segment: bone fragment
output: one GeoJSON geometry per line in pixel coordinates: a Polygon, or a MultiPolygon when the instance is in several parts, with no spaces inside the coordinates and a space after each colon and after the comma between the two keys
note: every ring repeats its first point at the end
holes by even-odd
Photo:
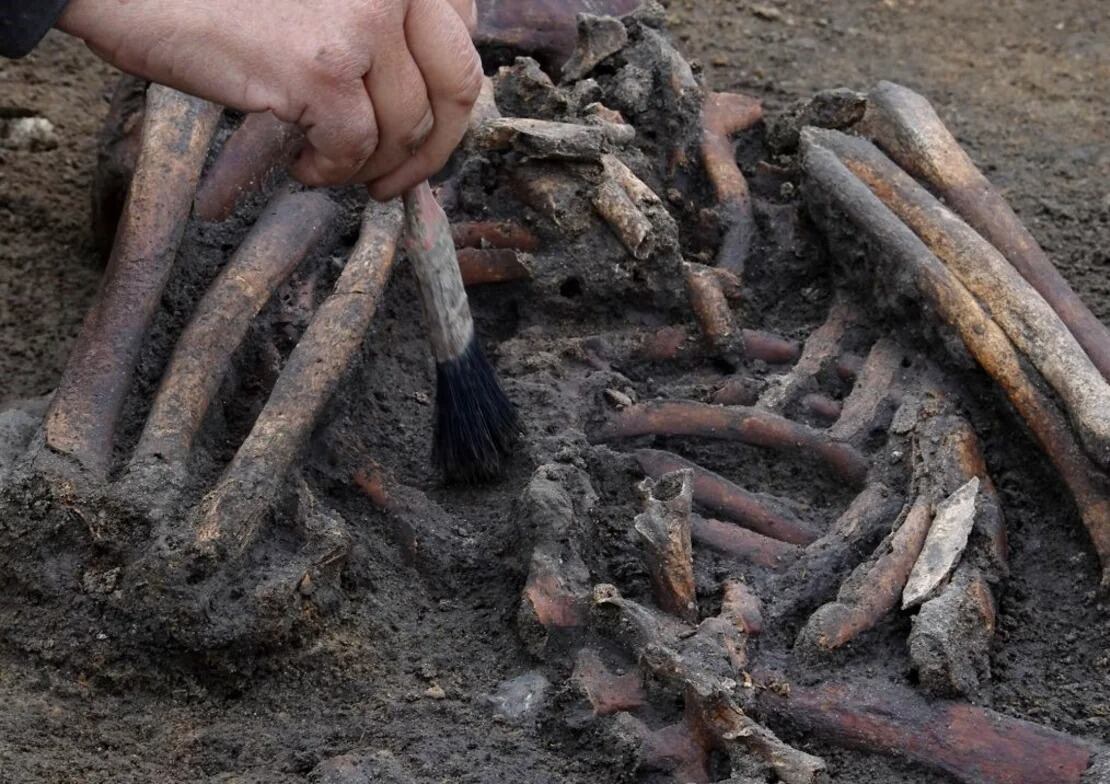
{"type": "Polygon", "coordinates": [[[980,482],[977,477],[973,477],[967,483],[937,506],[934,517],[920,554],[911,571],[902,594],[902,610],[914,607],[933,597],[955,568],[967,544],[974,522],[980,482]]]}
{"type": "Polygon", "coordinates": [[[543,159],[598,161],[604,153],[631,143],[635,136],[635,129],[629,125],[587,125],[530,118],[498,118],[485,121],[473,134],[473,144],[482,151],[500,151],[513,150],[527,157],[543,159]]]}
{"type": "Polygon", "coordinates": [[[798,518],[785,502],[773,497],[749,492],[719,475],[674,454],[658,450],[642,449],[633,454],[646,475],[658,480],[668,473],[679,470],[691,470],[693,478],[693,499],[695,503],[752,531],[788,543],[805,545],[815,540],[817,535],[813,528],[798,518]]]}
{"type": "Polygon", "coordinates": [[[635,518],[634,526],[641,539],[646,567],[653,587],[656,600],[664,609],[688,621],[697,621],[697,608],[690,526],[691,507],[693,492],[693,472],[687,468],[663,475],[659,480],[645,479],[639,488],[644,500],[644,511],[635,518]]]}

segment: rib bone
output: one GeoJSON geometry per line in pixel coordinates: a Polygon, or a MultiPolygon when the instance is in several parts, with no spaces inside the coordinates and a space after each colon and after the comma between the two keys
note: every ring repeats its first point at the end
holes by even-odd
{"type": "Polygon", "coordinates": [[[878,143],[903,169],[927,182],[983,237],[999,250],[1056,311],[1105,378],[1110,379],[1110,332],[1089,309],[1064,279],[1000,194],[975,166],[924,97],[904,87],[888,82],[882,82],[868,95],[868,106],[861,129],[878,143]]]}
{"type": "Polygon", "coordinates": [[[116,423],[148,328],[158,308],[185,229],[200,172],[221,112],[220,107],[154,84],[148,91],[140,154],[111,257],[97,300],[85,321],[44,422],[46,447],[74,459],[95,478],[102,478],[109,466],[116,423]]]}
{"type": "Polygon", "coordinates": [[[892,266],[875,277],[896,286],[898,295],[913,297],[935,312],[940,321],[954,329],[969,352],[1004,392],[1069,487],[1103,565],[1103,584],[1110,587],[1110,484],[1105,473],[1087,457],[1062,414],[1025,371],[1013,345],[957,279],[923,244],[831,151],[823,148],[812,131],[805,131],[802,139],[807,198],[811,211],[835,239],[843,237],[844,225],[829,218],[829,208],[844,213],[856,231],[851,243],[864,242],[876,252],[871,260],[892,266]]]}
{"type": "Polygon", "coordinates": [[[361,235],[332,294],[322,305],[291,355],[258,419],[217,486],[204,500],[195,537],[202,552],[214,551],[238,556],[251,546],[263,522],[263,518],[296,457],[341,378],[361,346],[384,289],[389,280],[400,235],[402,212],[397,201],[384,206],[372,205],[366,210],[361,235]]]}
{"type": "Polygon", "coordinates": [[[868,142],[833,131],[811,131],[814,142],[836,153],[840,160],[893,211],[988,309],[992,317],[1018,349],[1032,362],[1061,398],[1089,452],[1102,466],[1110,465],[1110,386],[1054,310],[998,251],[868,142]]]}
{"type": "Polygon", "coordinates": [[[205,414],[230,365],[231,359],[254,319],[275,291],[328,229],[337,212],[334,204],[322,193],[282,194],[271,203],[204,297],[177,344],[133,458],[133,463],[158,462],[183,468],[205,414]]]}

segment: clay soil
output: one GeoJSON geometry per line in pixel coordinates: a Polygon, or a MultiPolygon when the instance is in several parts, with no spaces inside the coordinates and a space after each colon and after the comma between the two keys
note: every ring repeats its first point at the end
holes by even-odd
{"type": "MultiPolygon", "coordinates": [[[[369,439],[394,472],[423,487],[488,547],[491,556],[471,572],[474,582],[448,590],[426,582],[368,528],[356,536],[363,565],[343,582],[354,601],[327,634],[235,666],[122,657],[95,625],[67,626],[64,619],[40,620],[25,599],[0,599],[0,782],[304,782],[323,759],[352,752],[368,755],[377,781],[578,783],[636,780],[603,746],[548,723],[499,717],[490,696],[507,680],[537,670],[557,684],[563,673],[533,661],[518,639],[513,622],[526,562],[513,529],[513,503],[532,472],[523,464],[494,490],[462,493],[437,489],[424,460],[428,409],[417,405],[428,380],[419,335],[404,315],[411,306],[411,281],[402,278],[389,295],[375,338],[367,395],[375,403],[358,415],[377,422],[369,439]]],[[[712,87],[761,95],[770,113],[823,87],[866,88],[881,78],[898,81],[926,94],[1098,316],[1110,322],[1110,45],[1110,12],[1102,0],[984,3],[935,1],[747,2],[671,0],[669,25],[684,53],[700,62],[712,87]]],[[[89,227],[89,191],[95,159],[95,137],[115,74],[74,42],[53,35],[28,60],[0,64],[0,115],[28,111],[49,118],[60,135],[57,149],[35,153],[0,150],[0,403],[44,395],[52,389],[97,282],[99,267],[89,227]]],[[[993,680],[982,698],[995,709],[1094,740],[1110,741],[1110,636],[1093,554],[1063,489],[1023,434],[1006,416],[985,416],[983,437],[1010,525],[1012,575],[1000,592],[999,632],[992,655],[993,680]]],[[[950,782],[914,765],[789,738],[830,761],[835,781],[881,784],[950,782]]],[[[904,654],[893,654],[909,626],[900,620],[834,664],[857,677],[905,675],[904,654]]],[[[492,292],[475,298],[486,335],[503,341],[529,320],[492,292]]],[[[358,494],[323,471],[313,481],[333,492],[333,503],[350,519],[360,519],[358,494]]],[[[598,489],[633,515],[630,479],[615,469],[598,489]]],[[[340,463],[368,448],[364,442],[332,445],[340,463]]],[[[340,421],[353,410],[345,398],[336,404],[340,421]]]]}

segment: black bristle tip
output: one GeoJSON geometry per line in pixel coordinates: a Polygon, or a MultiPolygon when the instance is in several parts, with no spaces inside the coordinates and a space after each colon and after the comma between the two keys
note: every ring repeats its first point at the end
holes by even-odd
{"type": "Polygon", "coordinates": [[[501,477],[519,435],[519,423],[514,407],[505,394],[490,363],[475,336],[459,358],[437,364],[437,387],[433,459],[449,482],[475,484],[493,480],[501,477]]]}

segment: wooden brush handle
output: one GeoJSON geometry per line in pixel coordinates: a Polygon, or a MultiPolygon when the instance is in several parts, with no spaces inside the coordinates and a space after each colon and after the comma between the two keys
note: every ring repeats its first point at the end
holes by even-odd
{"type": "Polygon", "coordinates": [[[467,296],[460,271],[448,220],[426,181],[404,193],[406,232],[406,248],[418,281],[422,303],[432,345],[437,361],[442,362],[460,357],[473,339],[474,328],[467,296]]]}

